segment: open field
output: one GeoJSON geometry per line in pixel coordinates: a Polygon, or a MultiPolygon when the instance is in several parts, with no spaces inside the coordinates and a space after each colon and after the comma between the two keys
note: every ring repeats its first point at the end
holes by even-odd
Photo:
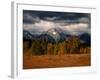
{"type": "Polygon", "coordinates": [[[30,55],[28,56],[24,55],[23,58],[23,69],[29,69],[44,68],[49,68],[64,67],[68,67],[83,66],[90,66],[91,65],[90,62],[91,64],[90,54],[69,54],[67,55],[48,55],[34,56],[30,55]]]}

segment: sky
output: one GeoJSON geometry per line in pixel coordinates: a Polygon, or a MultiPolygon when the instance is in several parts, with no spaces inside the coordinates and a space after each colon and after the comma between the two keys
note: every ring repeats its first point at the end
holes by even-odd
{"type": "Polygon", "coordinates": [[[44,32],[48,31],[50,29],[54,28],[58,28],[62,30],[63,32],[73,35],[79,35],[83,33],[89,33],[90,35],[90,27],[91,29],[90,23],[91,19],[89,18],[91,18],[91,14],[89,13],[80,13],[64,12],[59,12],[43,11],[35,11],[27,10],[23,10],[23,30],[29,31],[31,34],[42,34],[44,32]]]}

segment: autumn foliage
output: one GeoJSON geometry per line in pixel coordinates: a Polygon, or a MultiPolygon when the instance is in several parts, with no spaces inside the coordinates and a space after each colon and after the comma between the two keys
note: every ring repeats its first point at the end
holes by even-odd
{"type": "Polygon", "coordinates": [[[72,37],[67,40],[66,40],[59,42],[51,43],[46,40],[39,40],[25,41],[23,43],[23,53],[27,55],[56,55],[71,54],[79,54],[90,53],[90,44],[80,41],[81,40],[77,37],[73,36],[72,37]]]}

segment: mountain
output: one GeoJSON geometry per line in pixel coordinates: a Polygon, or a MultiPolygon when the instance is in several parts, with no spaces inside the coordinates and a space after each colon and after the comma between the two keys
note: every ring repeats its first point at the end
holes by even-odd
{"type": "MultiPolygon", "coordinates": [[[[49,42],[55,43],[55,41],[54,37],[51,36],[50,33],[46,32],[42,34],[38,35],[34,34],[32,34],[29,32],[25,30],[23,32],[23,39],[26,40],[43,40],[49,42]]],[[[91,34],[86,33],[76,36],[77,37],[83,42],[90,44],[91,40],[90,35],[91,34]]],[[[70,39],[72,35],[68,34],[67,34],[64,32],[58,32],[57,30],[55,31],[59,33],[59,37],[61,38],[58,38],[58,42],[61,42],[65,40],[69,40],[70,39]]]]}
{"type": "Polygon", "coordinates": [[[33,39],[33,35],[29,32],[25,30],[23,32],[23,39],[26,40],[32,40],[33,39]]]}
{"type": "Polygon", "coordinates": [[[32,34],[29,32],[24,30],[23,33],[23,39],[26,40],[44,40],[50,42],[54,42],[56,41],[52,38],[54,37],[52,37],[48,34],[44,33],[40,35],[32,34]]]}
{"type": "Polygon", "coordinates": [[[90,45],[91,39],[90,34],[86,33],[79,35],[80,40],[84,41],[85,43],[89,43],[90,45]]]}
{"type": "Polygon", "coordinates": [[[62,32],[58,34],[60,35],[60,41],[68,40],[71,36],[70,34],[66,34],[62,32]]]}
{"type": "Polygon", "coordinates": [[[38,39],[41,40],[45,40],[49,42],[55,42],[54,38],[50,36],[51,35],[44,33],[46,34],[41,34],[38,39]]]}

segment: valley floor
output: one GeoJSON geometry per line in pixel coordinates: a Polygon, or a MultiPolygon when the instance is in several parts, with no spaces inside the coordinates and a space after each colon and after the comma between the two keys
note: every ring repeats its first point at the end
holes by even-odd
{"type": "Polygon", "coordinates": [[[88,54],[75,54],[61,55],[47,55],[35,56],[27,55],[29,56],[25,55],[23,57],[23,69],[35,69],[38,68],[36,69],[41,68],[49,68],[64,67],[73,67],[77,66],[75,67],[84,66],[90,66],[91,64],[90,65],[91,61],[90,54],[86,53],[88,54]]]}

